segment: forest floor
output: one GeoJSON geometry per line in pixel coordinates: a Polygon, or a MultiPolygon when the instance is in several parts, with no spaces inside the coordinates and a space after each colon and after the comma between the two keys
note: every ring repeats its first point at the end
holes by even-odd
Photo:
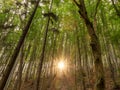
{"type": "MultiPolygon", "coordinates": [[[[54,83],[50,82],[52,83],[48,83],[48,85],[50,84],[52,85],[48,88],[50,89],[45,89],[47,86],[45,86],[45,82],[44,83],[42,87],[44,87],[44,89],[42,88],[41,90],[80,90],[80,85],[77,86],[77,89],[75,89],[75,79],[64,75],[61,79],[61,77],[56,77],[53,82],[54,83]]],[[[104,90],[120,90],[120,88],[114,88],[114,84],[109,71],[107,71],[105,75],[105,77],[106,89],[104,90]]],[[[27,81],[29,82],[25,82],[24,85],[23,84],[21,90],[34,90],[34,85],[32,81],[27,81]]],[[[91,79],[90,81],[90,85],[89,83],[86,83],[86,90],[93,90],[94,83],[91,79]]],[[[119,83],[120,85],[120,78],[116,78],[117,83],[119,83]]],[[[45,81],[49,81],[47,79],[45,81]]],[[[92,75],[91,76],[92,78],[92,75]]]]}

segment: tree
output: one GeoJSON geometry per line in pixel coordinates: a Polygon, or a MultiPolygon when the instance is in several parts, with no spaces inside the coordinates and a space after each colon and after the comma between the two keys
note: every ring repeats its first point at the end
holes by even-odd
{"type": "Polygon", "coordinates": [[[18,55],[21,47],[24,41],[30,26],[33,19],[36,11],[38,7],[40,0],[38,0],[33,11],[32,15],[30,17],[28,22],[23,31],[22,36],[21,36],[19,41],[16,47],[12,56],[6,69],[5,72],[4,76],[1,81],[0,85],[0,89],[3,90],[7,81],[8,78],[10,74],[15,62],[18,55]]]}
{"type": "Polygon", "coordinates": [[[95,30],[93,26],[93,24],[88,17],[86,9],[84,0],[80,0],[80,4],[77,4],[79,3],[75,0],[74,1],[76,5],[77,5],[79,9],[79,13],[82,18],[84,21],[86,25],[89,35],[91,39],[91,41],[90,45],[92,49],[92,52],[94,57],[94,61],[95,67],[94,65],[96,77],[96,86],[95,90],[104,90],[105,88],[105,83],[104,76],[103,65],[102,61],[101,52],[99,40],[95,32],[95,30]]]}

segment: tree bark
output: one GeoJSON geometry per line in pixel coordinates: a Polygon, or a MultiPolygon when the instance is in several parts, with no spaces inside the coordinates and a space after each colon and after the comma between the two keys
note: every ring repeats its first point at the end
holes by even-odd
{"type": "Polygon", "coordinates": [[[79,39],[77,32],[75,33],[77,34],[76,37],[77,48],[78,50],[77,49],[78,53],[79,66],[80,74],[81,82],[81,86],[82,88],[80,89],[85,90],[86,90],[85,82],[84,77],[84,73],[82,68],[81,59],[81,52],[79,39]]]}
{"type": "Polygon", "coordinates": [[[0,86],[0,90],[3,90],[7,81],[8,78],[13,67],[19,53],[21,47],[24,41],[27,34],[32,21],[34,17],[36,11],[39,4],[40,0],[38,0],[33,11],[32,15],[31,15],[27,24],[24,29],[19,41],[14,51],[12,56],[6,69],[4,75],[1,80],[0,86]]]}
{"type": "Polygon", "coordinates": [[[86,25],[89,35],[91,39],[91,41],[90,45],[92,49],[92,51],[94,58],[94,63],[95,67],[94,65],[95,70],[96,80],[95,90],[105,90],[105,86],[104,73],[102,60],[101,55],[101,50],[99,40],[95,32],[93,25],[92,21],[91,23],[88,17],[86,8],[84,2],[84,0],[80,0],[80,4],[77,3],[76,0],[74,0],[75,4],[77,5],[79,9],[79,13],[82,18],[84,21],[86,25]]]}
{"type": "MultiPolygon", "coordinates": [[[[35,90],[39,90],[39,87],[41,79],[40,78],[42,70],[43,63],[45,54],[46,44],[48,32],[49,24],[50,20],[50,16],[48,16],[47,24],[46,25],[46,29],[44,34],[44,38],[42,50],[39,63],[38,66],[36,79],[35,86],[35,90]]],[[[51,11],[52,7],[53,0],[51,0],[50,8],[49,9],[49,13],[51,11]]]]}

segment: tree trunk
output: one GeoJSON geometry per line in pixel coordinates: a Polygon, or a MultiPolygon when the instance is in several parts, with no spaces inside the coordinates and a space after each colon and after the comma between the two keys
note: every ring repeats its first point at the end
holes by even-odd
{"type": "Polygon", "coordinates": [[[104,73],[102,60],[101,55],[101,50],[99,40],[96,34],[94,29],[93,24],[88,17],[86,8],[84,2],[84,0],[80,0],[80,4],[77,3],[76,0],[74,0],[75,4],[77,5],[79,9],[79,13],[82,18],[84,21],[86,25],[89,35],[91,39],[91,41],[90,45],[92,49],[92,51],[94,58],[94,63],[95,67],[94,65],[95,70],[96,80],[95,90],[105,90],[105,86],[104,73]]]}
{"type": "MultiPolygon", "coordinates": [[[[80,72],[81,78],[80,76],[81,80],[81,86],[82,84],[81,88],[82,86],[82,90],[86,90],[85,82],[84,77],[83,73],[84,75],[82,67],[81,64],[82,66],[81,61],[81,55],[80,46],[78,34],[76,37],[77,47],[78,51],[78,55],[79,62],[80,66],[79,64],[80,72]]],[[[75,33],[77,34],[77,32],[75,33]]]]}
{"type": "MultiPolygon", "coordinates": [[[[43,63],[45,54],[46,44],[48,32],[49,24],[50,20],[50,16],[48,16],[47,24],[46,25],[46,29],[44,34],[44,38],[42,50],[39,63],[38,66],[36,79],[35,86],[35,90],[39,90],[39,87],[41,79],[40,78],[42,70],[43,63]]],[[[51,0],[50,8],[49,9],[49,13],[51,11],[52,7],[53,0],[51,0]]]]}
{"type": "Polygon", "coordinates": [[[94,90],[104,90],[105,87],[104,82],[104,74],[102,73],[104,73],[103,69],[103,65],[101,56],[101,52],[99,40],[94,30],[93,25],[90,21],[89,19],[84,19],[86,25],[90,36],[91,37],[91,41],[90,46],[91,44],[92,51],[94,58],[94,63],[95,67],[93,68],[95,68],[96,80],[97,80],[96,83],[96,89],[94,90]]]}
{"type": "Polygon", "coordinates": [[[22,46],[20,56],[20,60],[19,71],[19,75],[18,76],[19,80],[18,78],[19,83],[18,86],[18,90],[20,90],[22,81],[22,76],[23,64],[24,50],[23,52],[24,46],[23,44],[22,46]]]}
{"type": "Polygon", "coordinates": [[[7,81],[8,78],[13,67],[17,57],[19,53],[21,47],[24,41],[27,34],[32,21],[34,17],[36,11],[39,4],[40,0],[38,0],[35,7],[33,12],[29,19],[29,20],[26,26],[23,31],[22,36],[21,36],[19,41],[14,51],[9,63],[5,71],[4,75],[1,80],[0,86],[0,90],[3,90],[7,81]]]}

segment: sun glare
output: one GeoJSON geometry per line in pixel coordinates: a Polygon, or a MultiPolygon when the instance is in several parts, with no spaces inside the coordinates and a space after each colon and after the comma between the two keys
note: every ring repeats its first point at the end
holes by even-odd
{"type": "Polygon", "coordinates": [[[63,61],[59,61],[61,62],[58,62],[58,69],[62,71],[63,70],[65,69],[65,63],[63,61]]]}

